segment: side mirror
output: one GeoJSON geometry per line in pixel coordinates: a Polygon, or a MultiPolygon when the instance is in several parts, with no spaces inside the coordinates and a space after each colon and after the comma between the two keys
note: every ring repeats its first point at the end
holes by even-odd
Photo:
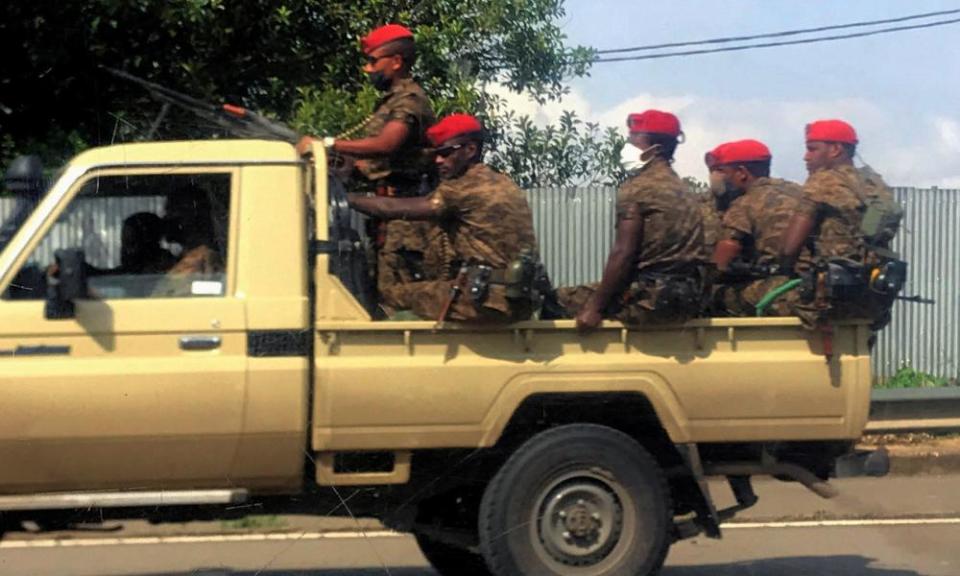
{"type": "Polygon", "coordinates": [[[55,268],[48,273],[47,294],[45,309],[45,318],[53,320],[76,318],[75,301],[88,296],[87,269],[84,251],[80,249],[63,249],[55,251],[55,268]]]}

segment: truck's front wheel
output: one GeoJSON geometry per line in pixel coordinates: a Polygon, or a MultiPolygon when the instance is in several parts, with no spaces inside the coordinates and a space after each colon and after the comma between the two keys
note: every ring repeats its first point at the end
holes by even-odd
{"type": "Polygon", "coordinates": [[[481,549],[491,570],[498,576],[522,574],[526,576],[646,576],[659,571],[670,545],[671,506],[665,480],[655,459],[632,438],[614,429],[590,424],[575,424],[558,427],[541,433],[528,441],[510,457],[487,487],[481,503],[479,524],[481,549]]]}

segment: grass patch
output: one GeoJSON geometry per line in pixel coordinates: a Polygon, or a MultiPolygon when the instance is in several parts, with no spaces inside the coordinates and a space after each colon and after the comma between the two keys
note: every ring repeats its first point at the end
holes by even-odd
{"type": "Polygon", "coordinates": [[[926,388],[943,387],[956,385],[956,381],[917,370],[904,363],[898,370],[894,376],[888,379],[877,382],[875,387],[880,388],[896,389],[909,388],[926,388]]]}
{"type": "Polygon", "coordinates": [[[285,520],[275,515],[251,515],[238,519],[221,521],[222,528],[233,530],[275,530],[285,528],[286,524],[285,520]]]}

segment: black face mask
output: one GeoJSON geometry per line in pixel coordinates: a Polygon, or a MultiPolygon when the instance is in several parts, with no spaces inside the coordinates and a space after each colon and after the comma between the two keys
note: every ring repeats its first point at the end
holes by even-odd
{"type": "Polygon", "coordinates": [[[382,71],[376,71],[368,73],[368,77],[373,86],[379,91],[384,92],[389,90],[392,83],[390,79],[386,77],[382,71]]]}

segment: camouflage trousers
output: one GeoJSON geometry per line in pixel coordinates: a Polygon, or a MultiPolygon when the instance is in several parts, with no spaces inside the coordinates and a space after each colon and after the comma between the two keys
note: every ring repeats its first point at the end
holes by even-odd
{"type": "MultiPolygon", "coordinates": [[[[627,324],[655,324],[683,322],[699,315],[700,311],[698,306],[664,306],[660,297],[665,287],[662,282],[640,279],[632,283],[619,299],[608,304],[603,314],[605,318],[617,319],[627,324]]],[[[572,316],[576,315],[596,291],[599,286],[598,282],[574,287],[562,287],[557,289],[557,296],[560,302],[572,316]]]]}
{"type": "MultiPolygon", "coordinates": [[[[503,286],[490,286],[488,297],[482,304],[478,304],[461,289],[453,298],[444,320],[486,324],[491,323],[508,323],[528,319],[532,311],[532,307],[528,301],[517,301],[506,298],[503,286]]],[[[455,280],[434,280],[406,284],[394,288],[392,294],[397,304],[397,309],[409,310],[422,319],[439,321],[445,305],[450,300],[455,280]]]]}
{"type": "Polygon", "coordinates": [[[429,223],[399,220],[395,220],[385,223],[384,245],[377,253],[377,286],[381,305],[388,310],[401,307],[398,298],[398,292],[405,285],[425,280],[430,277],[424,269],[423,264],[424,256],[428,245],[429,223]]]}

